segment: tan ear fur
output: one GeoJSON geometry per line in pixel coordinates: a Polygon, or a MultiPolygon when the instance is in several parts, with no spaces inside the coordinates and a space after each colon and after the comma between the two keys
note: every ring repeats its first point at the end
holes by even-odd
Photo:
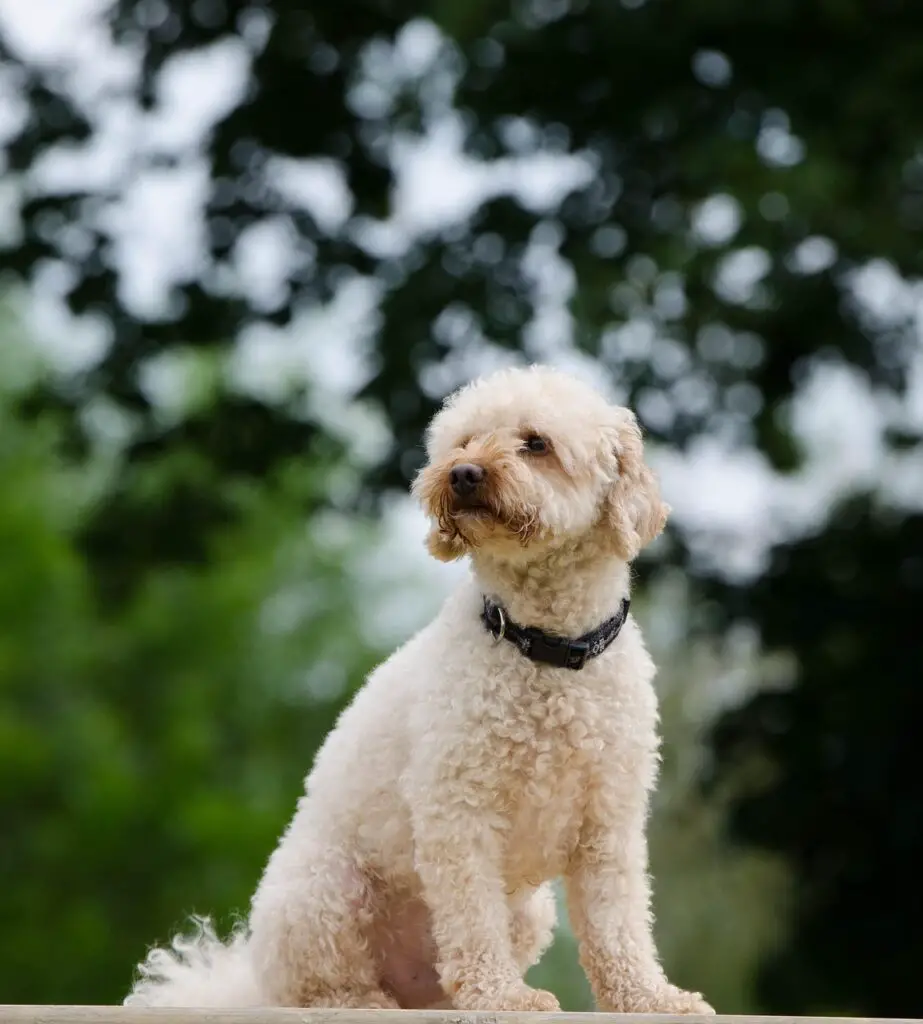
{"type": "Polygon", "coordinates": [[[606,524],[618,555],[626,561],[631,561],[662,532],[671,508],[661,499],[658,481],[644,461],[644,450],[641,430],[634,415],[625,409],[625,418],[617,433],[615,446],[618,474],[612,486],[606,505],[606,524]]]}
{"type": "Polygon", "coordinates": [[[426,548],[430,555],[440,562],[451,562],[460,559],[467,553],[465,546],[457,534],[451,535],[441,530],[438,526],[434,524],[429,531],[426,538],[426,548]]]}
{"type": "Polygon", "coordinates": [[[465,543],[458,533],[444,528],[446,513],[440,490],[436,482],[443,475],[439,469],[426,465],[415,477],[411,486],[411,493],[430,518],[431,524],[425,543],[428,553],[436,559],[445,563],[460,559],[467,553],[465,543]]]}

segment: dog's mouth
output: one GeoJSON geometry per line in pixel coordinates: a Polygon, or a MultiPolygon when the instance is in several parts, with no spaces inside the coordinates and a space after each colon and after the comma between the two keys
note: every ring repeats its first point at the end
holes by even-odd
{"type": "Polygon", "coordinates": [[[460,513],[484,511],[489,511],[489,506],[485,501],[470,497],[455,497],[451,504],[451,509],[453,513],[460,513]]]}
{"type": "Polygon", "coordinates": [[[483,499],[472,496],[454,496],[450,506],[450,512],[453,517],[492,519],[497,518],[497,510],[488,502],[483,499]]]}

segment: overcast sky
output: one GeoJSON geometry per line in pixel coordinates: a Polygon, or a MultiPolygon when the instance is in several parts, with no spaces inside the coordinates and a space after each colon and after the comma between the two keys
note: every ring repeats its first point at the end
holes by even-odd
{"type": "MultiPolygon", "coordinates": [[[[93,143],[83,151],[47,154],[29,187],[53,192],[63,180],[121,186],[122,198],[105,212],[105,226],[118,252],[123,300],[142,317],[157,313],[173,283],[198,275],[206,265],[201,209],[208,185],[208,168],[199,151],[203,134],[238,101],[262,28],[254,23],[245,41],[229,40],[170,61],[164,73],[157,104],[149,114],[138,110],[131,95],[138,62],[111,45],[96,0],[0,0],[0,28],[22,57],[58,68],[97,128],[93,143]],[[132,157],[151,147],[171,150],[180,158],[176,168],[129,173],[132,157]]],[[[737,575],[758,572],[771,543],[821,524],[833,499],[857,486],[880,486],[886,501],[923,507],[923,461],[883,454],[882,432],[892,422],[923,428],[923,345],[906,402],[898,405],[872,393],[864,377],[845,367],[825,366],[809,377],[791,412],[810,457],[803,473],[779,478],[756,451],[735,449],[719,437],[704,439],[685,455],[663,449],[652,453],[677,522],[688,534],[702,557],[737,575]]],[[[425,141],[399,144],[392,154],[398,181],[389,220],[361,226],[363,243],[378,253],[399,252],[414,236],[462,221],[489,195],[511,194],[535,211],[551,207],[594,172],[581,156],[506,159],[489,165],[461,156],[461,125],[448,116],[437,118],[425,141]]],[[[324,379],[323,415],[353,438],[361,457],[373,460],[381,449],[382,426],[374,411],[356,411],[350,396],[364,376],[366,346],[377,325],[377,285],[357,278],[327,307],[306,310],[285,333],[266,326],[249,331],[239,342],[233,373],[242,388],[269,394],[293,378],[324,379]]],[[[554,240],[536,240],[528,260],[542,305],[526,339],[529,357],[558,363],[594,379],[599,373],[570,346],[570,324],[565,306],[574,284],[569,267],[556,257],[554,240]]],[[[27,314],[40,343],[64,366],[92,363],[106,345],[105,324],[72,321],[59,298],[68,283],[60,268],[51,268],[39,280],[27,314]]],[[[235,258],[236,283],[267,311],[283,300],[278,281],[296,252],[285,222],[269,220],[241,239],[235,258]]],[[[351,217],[351,196],[336,165],[320,161],[279,161],[273,170],[285,194],[314,212],[324,230],[338,231],[351,217]]],[[[430,563],[422,549],[423,523],[407,502],[398,500],[387,518],[388,540],[371,571],[425,576],[438,591],[448,586],[459,570],[430,563]]],[[[368,89],[355,102],[376,103],[394,75],[419,75],[428,68],[440,41],[435,27],[421,20],[406,28],[391,51],[377,55],[368,89]]],[[[902,283],[886,265],[871,265],[855,283],[871,318],[885,319],[910,310],[923,326],[923,288],[902,283]]],[[[485,340],[432,371],[424,386],[439,391],[509,358],[485,340]]],[[[727,261],[717,287],[743,298],[757,284],[767,264],[764,252],[740,251],[727,261]]],[[[695,225],[704,238],[732,240],[740,219],[733,199],[717,196],[703,206],[695,225]]],[[[667,363],[675,355],[646,323],[628,324],[611,343],[641,348],[667,363]]],[[[26,112],[16,103],[15,82],[0,71],[0,140],[15,128],[26,112]]],[[[393,628],[399,633],[427,616],[432,597],[413,587],[393,628]]],[[[181,387],[176,367],[160,364],[148,373],[149,388],[169,403],[181,387]]],[[[15,241],[17,185],[0,181],[0,232],[15,241]]],[[[801,159],[797,141],[778,128],[760,144],[778,161],[801,159]]],[[[823,268],[831,257],[829,243],[817,238],[798,255],[806,272],[823,268]]],[[[655,402],[641,413],[649,419],[665,413],[655,402]]]]}

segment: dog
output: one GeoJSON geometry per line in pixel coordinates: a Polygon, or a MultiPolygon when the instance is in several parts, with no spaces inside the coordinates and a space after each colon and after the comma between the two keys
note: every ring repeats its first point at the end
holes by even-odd
{"type": "Polygon", "coordinates": [[[195,932],[147,955],[126,1005],[230,1007],[450,1008],[461,1011],[552,1011],[560,1008],[553,994],[527,986],[523,976],[551,942],[556,918],[551,880],[562,878],[582,963],[600,1010],[625,1013],[712,1014],[702,995],[681,990],[666,980],[653,937],[645,825],[659,762],[658,709],[652,682],[655,670],[629,606],[630,565],[663,529],[669,510],[646,463],[637,418],[577,379],[546,366],[505,369],[466,385],[449,397],[427,428],[425,464],[411,488],[429,518],[428,551],[439,560],[469,559],[472,572],[429,623],[372,672],[320,749],[293,818],[265,868],[245,926],[225,944],[202,919],[195,932]]]}

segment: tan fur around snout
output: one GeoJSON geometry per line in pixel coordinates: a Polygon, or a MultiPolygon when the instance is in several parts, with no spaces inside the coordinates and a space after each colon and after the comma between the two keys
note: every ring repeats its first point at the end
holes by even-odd
{"type": "Polygon", "coordinates": [[[492,538],[496,542],[526,546],[534,539],[539,527],[538,510],[529,498],[529,468],[521,453],[522,442],[517,432],[506,429],[465,440],[441,457],[425,466],[413,483],[412,492],[427,511],[432,522],[426,542],[429,553],[440,561],[452,561],[464,556],[471,549],[482,546],[492,538]],[[477,498],[483,508],[467,508],[459,505],[451,487],[451,471],[462,463],[473,464],[484,471],[484,484],[477,498]]]}

